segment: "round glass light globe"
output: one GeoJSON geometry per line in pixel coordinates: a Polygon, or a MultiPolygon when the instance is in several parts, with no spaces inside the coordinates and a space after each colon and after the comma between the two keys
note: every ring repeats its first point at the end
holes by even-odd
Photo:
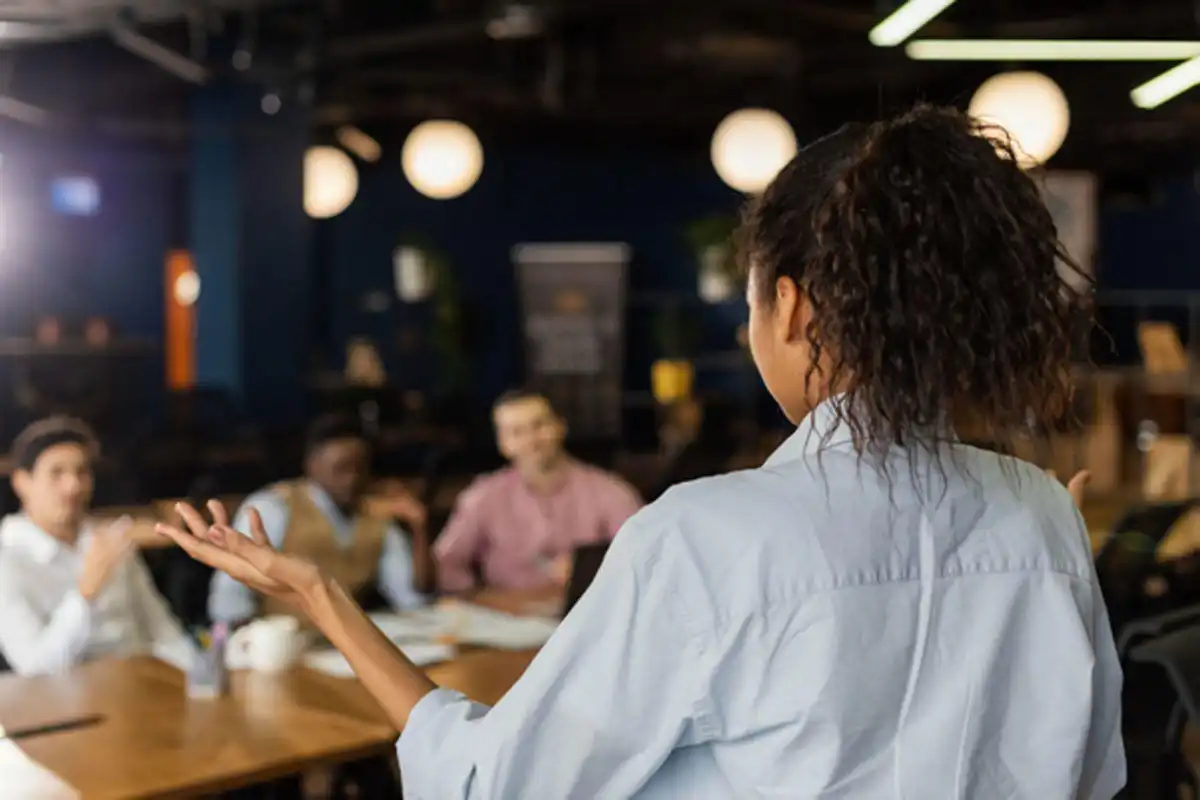
{"type": "Polygon", "coordinates": [[[355,198],[359,183],[358,172],[351,158],[342,150],[329,146],[315,146],[306,150],[304,164],[304,209],[311,218],[322,219],[331,218],[343,212],[355,198]]]}
{"type": "Polygon", "coordinates": [[[422,194],[433,199],[452,199],[465,193],[476,183],[482,172],[484,157],[482,145],[474,132],[465,124],[452,120],[430,120],[420,124],[409,134],[402,148],[402,164],[405,175],[415,189],[422,194]]]}
{"type": "Polygon", "coordinates": [[[1009,133],[1020,167],[1027,169],[1045,163],[1058,151],[1064,142],[1069,128],[1070,114],[1068,100],[1058,84],[1044,74],[1031,71],[1015,71],[1002,73],[991,77],[980,86],[972,98],[968,109],[971,116],[1002,128],[1009,133]]]}
{"type": "Polygon", "coordinates": [[[761,192],[797,153],[797,140],[791,125],[778,113],[768,109],[750,108],[736,111],[725,118],[716,128],[711,145],[711,156],[713,165],[720,178],[731,187],[747,193],[761,192]]]}

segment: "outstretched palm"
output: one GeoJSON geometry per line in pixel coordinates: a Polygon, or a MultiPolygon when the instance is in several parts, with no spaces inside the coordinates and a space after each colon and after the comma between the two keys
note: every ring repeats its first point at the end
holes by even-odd
{"type": "Polygon", "coordinates": [[[178,503],[176,508],[187,529],[161,523],[155,527],[158,532],[170,538],[192,557],[229,575],[254,590],[300,607],[304,607],[304,601],[321,582],[322,577],[317,567],[307,560],[278,552],[270,543],[256,510],[249,511],[250,527],[249,532],[238,532],[231,527],[226,509],[219,501],[212,500],[207,504],[214,521],[211,526],[194,507],[186,503],[178,503]]]}

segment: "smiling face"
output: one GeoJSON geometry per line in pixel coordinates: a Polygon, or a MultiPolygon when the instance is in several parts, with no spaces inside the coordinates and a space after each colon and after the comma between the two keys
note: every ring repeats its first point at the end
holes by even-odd
{"type": "Polygon", "coordinates": [[[496,407],[493,415],[499,451],[520,471],[526,474],[540,474],[548,471],[556,465],[562,456],[566,429],[564,422],[554,411],[549,402],[543,397],[533,395],[504,402],[496,407]]]}

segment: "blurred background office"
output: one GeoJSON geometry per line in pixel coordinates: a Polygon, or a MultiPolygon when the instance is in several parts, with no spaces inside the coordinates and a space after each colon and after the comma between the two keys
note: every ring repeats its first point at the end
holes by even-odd
{"type": "MultiPolygon", "coordinates": [[[[1141,760],[1146,787],[1187,774],[1187,716],[1200,706],[1138,647],[1191,622],[1200,584],[1195,444],[1200,428],[1195,348],[1200,347],[1200,78],[1200,12],[1190,0],[962,0],[415,0],[27,0],[0,4],[0,439],[6,444],[32,420],[67,413],[92,425],[101,443],[93,504],[99,516],[165,517],[175,499],[221,497],[235,508],[247,494],[302,475],[307,422],[326,413],[353,416],[370,442],[372,491],[412,518],[413,558],[426,559],[465,486],[504,464],[492,434],[493,401],[515,387],[538,393],[564,424],[567,452],[633,486],[647,502],[678,481],[759,464],[788,430],[750,365],[742,330],[747,314],[731,241],[739,209],[801,146],[846,121],[875,119],[921,100],[958,105],[1008,128],[1044,191],[1067,251],[1097,282],[1101,331],[1079,359],[1076,406],[1059,430],[1032,430],[1020,455],[1066,475],[1085,467],[1094,474],[1085,511],[1116,622],[1145,624],[1129,633],[1131,758],[1141,760]]],[[[149,542],[143,555],[177,617],[203,624],[210,576],[175,552],[149,542]]],[[[1200,642],[1168,657],[1196,659],[1189,680],[1200,680],[1200,642]]],[[[0,514],[19,510],[6,485],[0,514]]]]}

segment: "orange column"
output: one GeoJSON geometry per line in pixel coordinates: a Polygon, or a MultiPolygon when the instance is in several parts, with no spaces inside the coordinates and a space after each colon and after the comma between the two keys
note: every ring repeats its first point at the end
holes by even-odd
{"type": "Polygon", "coordinates": [[[165,262],[164,284],[165,292],[165,350],[167,387],[172,390],[191,388],[195,382],[195,302],[181,302],[175,289],[181,276],[195,272],[192,257],[188,251],[176,250],[168,253],[165,262]]]}

